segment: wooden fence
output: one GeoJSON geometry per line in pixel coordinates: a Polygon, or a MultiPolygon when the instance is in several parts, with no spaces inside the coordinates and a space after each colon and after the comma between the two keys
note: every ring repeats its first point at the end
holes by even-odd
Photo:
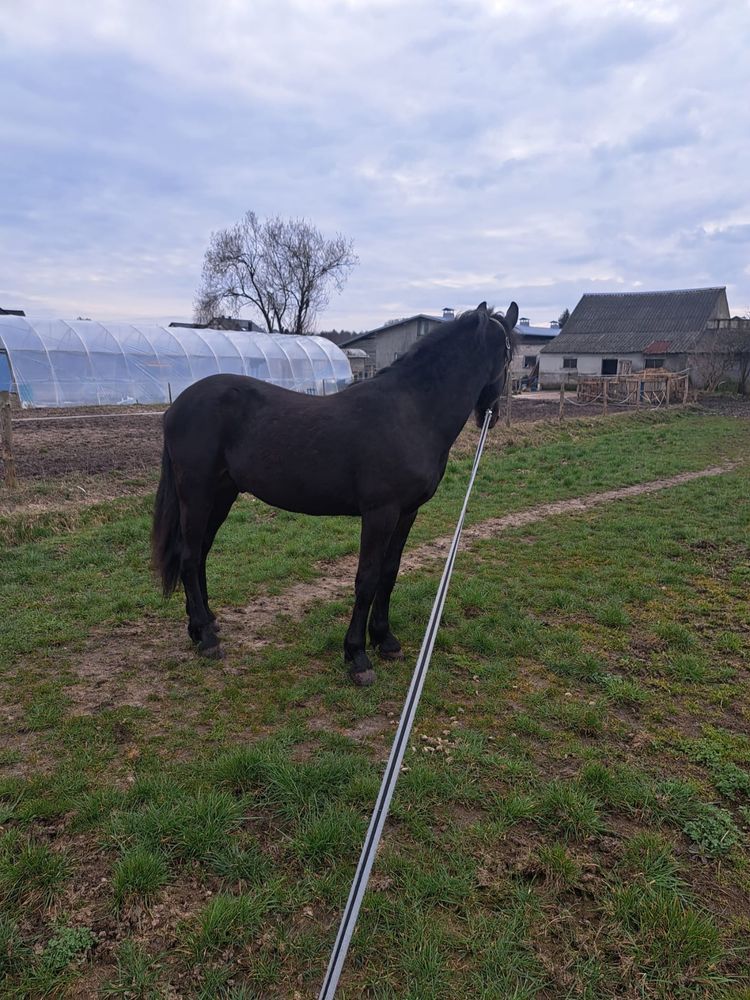
{"type": "Polygon", "coordinates": [[[601,402],[606,409],[607,404],[640,407],[652,407],[687,402],[689,386],[689,372],[670,372],[656,369],[641,372],[612,376],[589,376],[579,377],[577,385],[577,403],[601,402]]]}

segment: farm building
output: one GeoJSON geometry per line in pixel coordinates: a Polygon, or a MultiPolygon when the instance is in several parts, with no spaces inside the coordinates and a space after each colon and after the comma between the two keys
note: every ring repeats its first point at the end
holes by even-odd
{"type": "MultiPolygon", "coordinates": [[[[613,375],[662,368],[672,372],[690,370],[692,384],[702,387],[713,380],[709,371],[721,367],[728,377],[737,377],[736,353],[729,336],[729,325],[741,325],[744,321],[731,320],[725,287],[673,291],[585,294],[575,308],[559,336],[540,350],[540,381],[542,386],[552,388],[571,377],[613,375]]],[[[732,335],[742,334],[738,327],[732,335]]]]}
{"type": "Polygon", "coordinates": [[[409,350],[419,339],[444,322],[454,319],[453,309],[445,308],[442,318],[425,314],[418,314],[407,318],[391,321],[379,327],[345,341],[341,346],[345,349],[355,348],[364,351],[367,357],[366,367],[368,374],[372,374],[390,365],[409,350]]]}
{"type": "Polygon", "coordinates": [[[511,367],[511,374],[515,384],[520,382],[527,384],[536,382],[538,375],[538,367],[541,348],[560,334],[560,328],[556,323],[546,327],[531,326],[527,317],[521,317],[514,331],[516,340],[511,367]]]}
{"type": "Polygon", "coordinates": [[[297,391],[318,394],[333,393],[351,380],[351,368],[345,354],[327,339],[310,336],[294,336],[234,330],[179,328],[127,323],[103,323],[87,320],[34,320],[12,315],[0,315],[0,382],[3,372],[24,407],[62,407],[103,404],[166,403],[193,382],[211,374],[230,373],[249,375],[297,391]]]}
{"type": "MultiPolygon", "coordinates": [[[[367,377],[391,364],[409,350],[419,339],[443,323],[454,318],[454,309],[444,308],[442,317],[420,314],[400,320],[393,321],[346,341],[342,346],[347,352],[352,349],[364,351],[367,361],[360,367],[365,374],[358,377],[367,377]]],[[[535,370],[541,346],[554,338],[559,332],[558,327],[532,327],[526,317],[520,319],[515,331],[517,343],[512,364],[513,379],[530,378],[535,370]]]]}

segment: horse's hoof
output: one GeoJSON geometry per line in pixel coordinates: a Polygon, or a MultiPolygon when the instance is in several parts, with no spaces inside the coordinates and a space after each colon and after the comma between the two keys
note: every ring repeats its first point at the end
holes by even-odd
{"type": "Polygon", "coordinates": [[[379,641],[372,637],[372,643],[377,653],[382,659],[391,661],[405,659],[400,642],[389,630],[386,635],[379,641]]]}
{"type": "Polygon", "coordinates": [[[401,648],[394,649],[384,648],[382,645],[376,648],[378,654],[381,659],[389,661],[396,661],[405,659],[404,654],[401,648]]]}
{"type": "Polygon", "coordinates": [[[208,646],[203,646],[203,644],[199,644],[198,651],[201,656],[205,658],[219,660],[224,658],[224,653],[221,647],[217,642],[208,646]]]}
{"type": "Polygon", "coordinates": [[[374,669],[360,671],[350,670],[349,675],[355,686],[364,687],[370,686],[375,682],[376,676],[374,669]]]}

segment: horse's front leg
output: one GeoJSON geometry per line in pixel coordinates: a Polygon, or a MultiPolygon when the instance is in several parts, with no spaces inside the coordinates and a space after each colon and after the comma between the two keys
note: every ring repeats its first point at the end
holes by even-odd
{"type": "Polygon", "coordinates": [[[385,556],[369,622],[369,631],[372,644],[383,658],[393,660],[402,658],[401,644],[391,630],[389,620],[389,610],[391,594],[397,578],[403,551],[417,512],[415,511],[401,516],[391,537],[385,556]]]}
{"type": "Polygon", "coordinates": [[[350,678],[359,686],[367,686],[375,681],[375,673],[365,650],[367,621],[372,603],[376,593],[388,545],[399,519],[399,512],[396,508],[388,507],[364,513],[362,517],[361,540],[358,569],[355,581],[355,602],[351,621],[344,642],[345,661],[349,666],[350,678]]]}

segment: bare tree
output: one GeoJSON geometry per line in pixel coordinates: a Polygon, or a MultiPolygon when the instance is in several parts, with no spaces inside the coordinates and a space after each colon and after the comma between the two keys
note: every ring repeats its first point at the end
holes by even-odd
{"type": "Polygon", "coordinates": [[[736,378],[737,392],[743,395],[747,394],[750,381],[750,320],[734,317],[716,330],[707,331],[696,346],[697,350],[690,360],[694,384],[708,392],[716,391],[722,384],[733,384],[736,378]]]}
{"type": "Polygon", "coordinates": [[[340,235],[327,239],[308,220],[273,218],[262,220],[249,210],[240,222],[229,228],[213,233],[205,254],[201,282],[195,299],[195,317],[197,322],[207,322],[222,309],[237,317],[242,307],[252,307],[260,314],[269,332],[311,333],[316,315],[328,304],[331,287],[340,292],[351,270],[358,262],[351,241],[340,235]]]}
{"type": "Polygon", "coordinates": [[[704,338],[699,347],[688,358],[691,382],[695,388],[710,393],[715,392],[728,376],[731,363],[731,359],[724,345],[720,344],[715,334],[711,339],[704,338]]]}

